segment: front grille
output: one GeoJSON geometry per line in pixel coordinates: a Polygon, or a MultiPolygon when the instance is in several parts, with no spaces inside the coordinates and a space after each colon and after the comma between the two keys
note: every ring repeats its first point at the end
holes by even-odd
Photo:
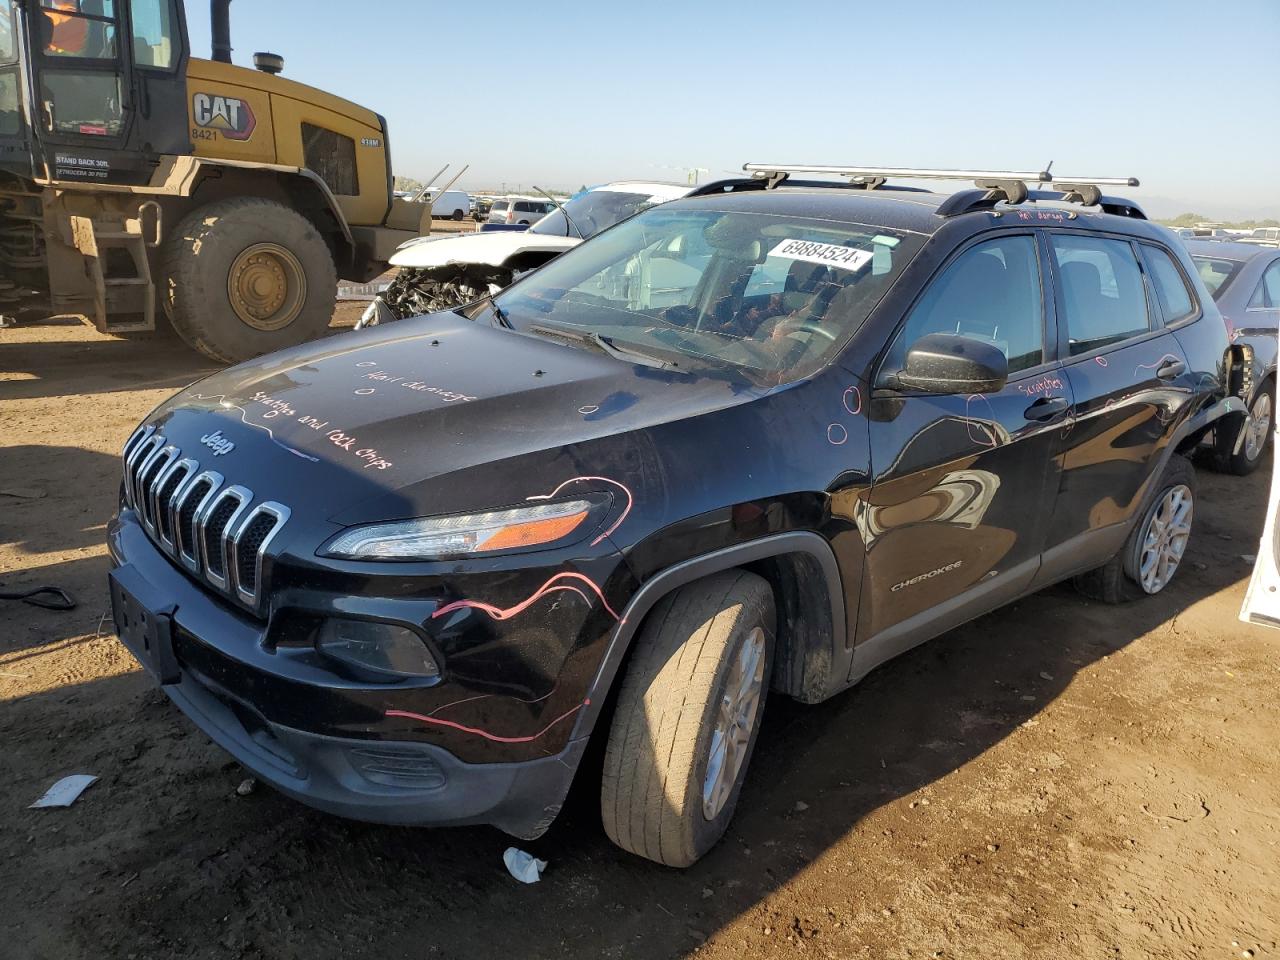
{"type": "Polygon", "coordinates": [[[223,486],[223,475],[211,470],[201,471],[198,461],[181,458],[180,448],[166,444],[164,436],[147,426],[132,434],[124,449],[124,487],[127,504],[136,514],[153,542],[191,572],[222,593],[259,613],[263,605],[262,565],[267,548],[289,518],[289,508],[272,501],[254,502],[253,491],[238,485],[223,486]]]}

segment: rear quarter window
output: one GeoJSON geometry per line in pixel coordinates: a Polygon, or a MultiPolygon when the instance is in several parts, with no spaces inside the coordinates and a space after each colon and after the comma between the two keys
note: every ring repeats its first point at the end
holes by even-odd
{"type": "Polygon", "coordinates": [[[1167,252],[1151,245],[1143,244],[1142,249],[1166,324],[1176,323],[1195,315],[1197,307],[1181,271],[1167,252]]]}

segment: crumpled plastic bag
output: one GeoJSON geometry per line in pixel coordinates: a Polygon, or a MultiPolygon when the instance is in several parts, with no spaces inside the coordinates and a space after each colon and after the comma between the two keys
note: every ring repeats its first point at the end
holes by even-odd
{"type": "Polygon", "coordinates": [[[96,775],[78,774],[65,777],[53,784],[38,800],[31,804],[29,808],[70,807],[87,788],[99,779],[96,775]]]}
{"type": "Polygon", "coordinates": [[[514,878],[523,883],[529,884],[539,882],[542,871],[547,867],[547,862],[535,858],[527,852],[514,847],[509,847],[504,851],[503,860],[509,872],[514,878]]]}

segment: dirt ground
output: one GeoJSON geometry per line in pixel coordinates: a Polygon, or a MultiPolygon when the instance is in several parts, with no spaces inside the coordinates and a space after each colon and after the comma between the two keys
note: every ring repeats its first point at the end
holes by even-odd
{"type": "MultiPolygon", "coordinates": [[[[0,958],[31,958],[642,958],[849,957],[1059,958],[1280,957],[1280,705],[1280,635],[1235,620],[1264,516],[1268,468],[1245,480],[1199,471],[1201,495],[1187,564],[1164,595],[1117,609],[1086,602],[1068,587],[1053,588],[944,636],[878,670],[853,691],[815,708],[773,698],[736,820],[723,844],[690,871],[671,871],[620,853],[602,836],[591,783],[579,782],[563,817],[544,838],[522,846],[551,863],[541,884],[521,887],[502,868],[507,838],[492,829],[414,830],[362,825],[315,813],[264,788],[237,796],[244,773],[156,691],[112,634],[106,614],[104,528],[117,496],[119,447],[138,420],[170,393],[208,370],[204,361],[171,345],[114,341],[79,325],[0,329],[0,583],[5,588],[51,583],[72,591],[80,606],[61,613],[0,601],[0,958]],[[82,771],[102,778],[69,810],[26,809],[55,779],[82,771]]],[[[339,309],[350,323],[360,306],[339,309]]]]}

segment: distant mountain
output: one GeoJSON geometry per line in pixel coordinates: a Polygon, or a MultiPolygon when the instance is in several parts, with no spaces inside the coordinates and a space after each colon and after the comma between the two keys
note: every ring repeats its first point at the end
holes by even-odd
{"type": "Polygon", "coordinates": [[[1146,195],[1139,189],[1130,194],[1143,208],[1149,217],[1157,219],[1171,219],[1183,213],[1196,212],[1213,221],[1238,221],[1250,219],[1257,220],[1272,218],[1280,219],[1280,202],[1266,202],[1251,206],[1233,203],[1220,203],[1196,199],[1192,200],[1146,195]]]}

